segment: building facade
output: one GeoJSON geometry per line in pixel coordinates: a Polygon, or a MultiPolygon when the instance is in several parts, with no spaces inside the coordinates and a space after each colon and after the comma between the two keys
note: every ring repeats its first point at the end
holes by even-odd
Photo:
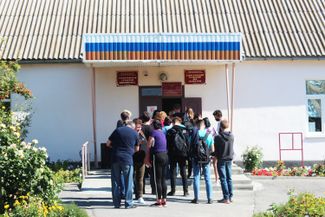
{"type": "MultiPolygon", "coordinates": [[[[236,160],[240,160],[242,153],[247,146],[257,145],[263,148],[264,160],[279,160],[279,133],[302,133],[304,159],[310,161],[325,160],[324,102],[325,98],[325,6],[323,0],[307,1],[296,1],[292,0],[284,2],[259,0],[255,1],[172,1],[116,1],[84,0],[46,1],[38,0],[21,2],[17,0],[10,1],[0,0],[0,18],[1,56],[3,60],[19,60],[22,65],[19,77],[34,94],[33,106],[34,112],[29,138],[38,138],[41,144],[48,148],[51,160],[63,159],[80,160],[79,152],[83,143],[88,140],[92,148],[90,157],[95,158],[94,146],[97,148],[97,160],[101,159],[100,144],[105,142],[115,127],[121,111],[128,108],[136,118],[143,110],[156,108],[168,110],[172,104],[190,105],[214,122],[212,114],[215,109],[221,109],[225,118],[232,119],[232,130],[235,135],[236,160]],[[113,56],[95,56],[90,62],[82,39],[86,33],[92,35],[99,33],[110,35],[139,34],[143,36],[149,33],[158,36],[171,33],[186,34],[242,34],[240,57],[218,58],[211,60],[212,56],[192,57],[185,61],[181,55],[161,60],[160,55],[153,54],[150,61],[142,59],[130,61],[131,56],[120,55],[120,60],[113,56]],[[181,82],[181,92],[175,96],[165,95],[162,89],[165,83],[181,82]],[[136,72],[138,82],[122,85],[121,73],[136,72]],[[205,82],[187,82],[185,76],[189,72],[198,72],[199,76],[205,75],[205,82]]],[[[297,147],[301,144],[300,134],[281,136],[283,148],[297,147]]],[[[301,151],[282,152],[282,160],[301,160],[301,151]]],[[[19,99],[13,96],[12,105],[19,103],[19,99]]],[[[128,52],[135,51],[129,48],[128,52]]],[[[159,43],[166,42],[162,39],[159,43]]]]}

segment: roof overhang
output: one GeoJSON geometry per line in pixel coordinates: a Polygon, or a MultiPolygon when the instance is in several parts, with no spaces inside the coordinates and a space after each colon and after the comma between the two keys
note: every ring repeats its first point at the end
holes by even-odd
{"type": "Polygon", "coordinates": [[[82,46],[83,62],[89,64],[99,67],[120,66],[153,66],[176,65],[207,65],[222,64],[238,62],[243,59],[242,44],[242,33],[153,33],[133,34],[84,34],[82,46]]]}

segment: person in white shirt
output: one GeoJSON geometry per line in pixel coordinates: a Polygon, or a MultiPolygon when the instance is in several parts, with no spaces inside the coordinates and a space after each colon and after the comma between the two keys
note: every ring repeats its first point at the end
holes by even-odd
{"type": "MultiPolygon", "coordinates": [[[[222,117],[222,112],[219,110],[215,110],[213,113],[214,119],[215,117],[216,122],[215,126],[212,127],[212,136],[214,137],[218,135],[219,135],[220,125],[220,124],[222,117]]],[[[213,166],[216,183],[218,180],[217,163],[217,161],[216,157],[211,158],[213,159],[213,166]]]]}

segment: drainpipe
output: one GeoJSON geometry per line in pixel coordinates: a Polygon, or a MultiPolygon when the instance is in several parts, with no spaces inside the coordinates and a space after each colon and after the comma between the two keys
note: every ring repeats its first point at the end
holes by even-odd
{"type": "Polygon", "coordinates": [[[231,101],[231,116],[230,129],[232,132],[233,128],[233,123],[234,119],[233,121],[234,111],[234,100],[235,84],[235,75],[236,67],[234,62],[232,65],[232,86],[231,101]]]}
{"type": "Polygon", "coordinates": [[[225,68],[226,84],[226,88],[227,104],[227,109],[228,121],[231,122],[230,115],[230,97],[229,82],[229,69],[228,64],[225,64],[225,68]]]}
{"type": "Polygon", "coordinates": [[[94,150],[94,164],[95,168],[98,168],[97,148],[97,143],[96,126],[96,74],[95,69],[92,64],[91,66],[92,70],[91,89],[92,87],[92,118],[93,132],[94,150]]]}

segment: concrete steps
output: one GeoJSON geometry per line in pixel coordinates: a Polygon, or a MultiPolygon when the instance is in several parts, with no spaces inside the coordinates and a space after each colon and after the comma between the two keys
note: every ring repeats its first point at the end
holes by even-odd
{"type": "MultiPolygon", "coordinates": [[[[234,164],[233,163],[232,172],[233,189],[236,190],[252,191],[253,189],[253,184],[250,178],[245,175],[242,168],[241,168],[234,164]]],[[[220,191],[221,191],[221,188],[220,181],[216,182],[213,170],[213,167],[211,167],[211,175],[213,190],[220,191]]],[[[178,175],[176,179],[176,190],[182,192],[182,180],[180,176],[178,175]]],[[[200,184],[200,188],[201,190],[205,190],[205,182],[203,177],[201,177],[200,184]]],[[[188,185],[191,190],[192,188],[193,182],[193,178],[191,177],[188,181],[188,185]]],[[[149,191],[151,191],[150,186],[150,181],[148,177],[145,181],[149,191]]],[[[170,185],[170,181],[168,178],[167,183],[168,188],[170,185]]]]}
{"type": "MultiPolygon", "coordinates": [[[[110,190],[111,186],[110,175],[110,170],[97,170],[95,171],[90,171],[89,174],[82,184],[81,190],[90,193],[100,191],[106,192],[110,190]]],[[[233,189],[239,191],[253,191],[253,184],[250,178],[243,173],[243,169],[234,164],[232,168],[233,176],[232,174],[233,185],[233,189]]],[[[220,181],[216,182],[214,176],[213,169],[211,166],[211,179],[214,192],[215,191],[221,191],[220,181]]],[[[179,175],[176,180],[176,190],[179,194],[183,192],[182,185],[182,181],[179,175]]],[[[202,176],[201,178],[200,183],[200,190],[205,192],[205,182],[202,176]]],[[[146,192],[151,192],[150,181],[147,177],[145,181],[146,183],[146,192]]],[[[193,178],[188,179],[189,190],[192,191],[193,189],[193,178]]],[[[167,184],[168,190],[170,190],[170,180],[166,180],[167,184]]]]}

